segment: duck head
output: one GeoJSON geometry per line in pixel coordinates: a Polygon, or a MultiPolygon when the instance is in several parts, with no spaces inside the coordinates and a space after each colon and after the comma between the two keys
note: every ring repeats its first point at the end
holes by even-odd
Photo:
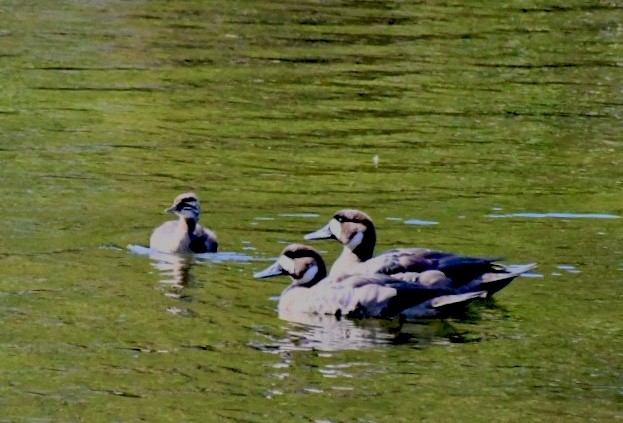
{"type": "Polygon", "coordinates": [[[361,211],[352,209],[345,209],[336,212],[330,221],[322,228],[314,232],[305,235],[305,240],[328,239],[335,239],[342,243],[344,247],[349,249],[359,256],[362,260],[366,260],[372,257],[376,241],[376,232],[371,218],[365,213],[361,211]]]}
{"type": "Polygon", "coordinates": [[[284,249],[276,261],[267,268],[261,271],[254,273],[254,278],[258,279],[284,275],[289,275],[296,286],[310,287],[326,277],[327,274],[324,262],[318,251],[311,247],[301,244],[291,244],[284,249]]]}
{"type": "Polygon", "coordinates": [[[201,213],[201,209],[200,205],[199,200],[196,194],[192,192],[187,192],[181,194],[177,196],[173,202],[172,206],[166,209],[164,212],[173,213],[185,219],[191,219],[197,222],[201,213]]]}

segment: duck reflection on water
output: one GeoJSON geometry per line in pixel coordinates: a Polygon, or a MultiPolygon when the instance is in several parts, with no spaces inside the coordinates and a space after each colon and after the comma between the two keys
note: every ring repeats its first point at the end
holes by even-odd
{"type": "MultiPolygon", "coordinates": [[[[334,316],[302,313],[288,315],[285,323],[283,336],[277,336],[259,331],[257,334],[266,338],[263,342],[251,341],[250,346],[261,351],[273,354],[287,353],[291,351],[334,351],[375,349],[393,345],[406,345],[417,348],[433,345],[446,345],[457,343],[479,342],[481,338],[469,332],[464,326],[458,327],[450,321],[430,319],[407,322],[398,320],[374,319],[339,319],[334,316]]],[[[459,318],[461,322],[472,322],[478,318],[470,313],[462,313],[451,316],[459,318]]]]}
{"type": "Polygon", "coordinates": [[[195,262],[195,256],[186,254],[173,254],[161,253],[157,251],[152,251],[149,255],[152,267],[157,270],[160,276],[160,283],[165,286],[169,286],[173,288],[185,288],[194,286],[194,278],[191,270],[195,262]]]}
{"type": "Polygon", "coordinates": [[[240,252],[223,252],[198,254],[186,253],[164,253],[154,249],[139,245],[131,244],[126,247],[130,252],[140,255],[149,256],[153,268],[156,269],[160,276],[160,281],[162,285],[182,288],[196,287],[197,283],[193,274],[192,269],[195,265],[204,265],[207,263],[221,263],[225,262],[246,263],[257,260],[256,258],[240,252]]]}

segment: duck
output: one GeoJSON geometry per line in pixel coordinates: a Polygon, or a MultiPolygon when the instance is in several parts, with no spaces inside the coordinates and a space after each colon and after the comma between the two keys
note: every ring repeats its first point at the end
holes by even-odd
{"type": "Polygon", "coordinates": [[[202,226],[198,223],[201,212],[201,206],[197,195],[193,192],[186,192],[177,196],[174,200],[172,206],[166,209],[165,212],[176,214],[180,219],[168,221],[155,228],[150,238],[150,248],[163,253],[215,253],[218,249],[218,243],[215,233],[211,230],[202,226]]]}
{"type": "Polygon", "coordinates": [[[428,274],[421,272],[427,282],[423,283],[418,280],[407,282],[383,274],[363,275],[344,275],[334,278],[327,275],[326,266],[320,253],[311,246],[294,243],[285,247],[276,260],[265,269],[254,273],[254,278],[259,279],[285,275],[290,276],[291,282],[282,292],[279,299],[278,310],[279,317],[283,319],[297,321],[302,314],[331,315],[336,317],[363,318],[371,317],[382,318],[417,319],[443,316],[456,307],[487,295],[487,291],[481,287],[487,284],[476,281],[459,289],[452,288],[444,274],[435,270],[428,274]]]}
{"type": "Polygon", "coordinates": [[[363,211],[355,209],[344,209],[336,212],[327,224],[321,228],[304,236],[305,240],[332,239],[338,240],[343,246],[343,250],[332,266],[329,275],[333,277],[348,274],[377,274],[391,275],[395,278],[407,281],[418,280],[422,281],[422,272],[434,270],[444,275],[455,289],[480,278],[489,282],[487,292],[490,296],[507,286],[514,278],[535,268],[536,264],[532,263],[511,268],[499,263],[499,258],[481,258],[465,256],[426,248],[400,248],[389,250],[374,257],[374,250],[376,242],[376,231],[372,219],[363,211]]]}

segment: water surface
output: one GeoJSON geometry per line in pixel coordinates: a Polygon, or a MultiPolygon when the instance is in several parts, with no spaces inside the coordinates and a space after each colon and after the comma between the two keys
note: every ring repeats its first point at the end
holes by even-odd
{"type": "MultiPolygon", "coordinates": [[[[617,421],[623,419],[621,266],[623,262],[623,220],[604,216],[623,216],[623,171],[621,70],[623,10],[618,2],[574,0],[563,5],[539,1],[444,3],[376,1],[279,2],[267,1],[112,1],[4,3],[0,9],[0,83],[1,159],[0,298],[1,304],[0,403],[5,421],[364,421],[368,422],[455,421],[617,421]],[[277,319],[274,300],[288,281],[255,282],[252,273],[343,207],[361,208],[373,217],[378,228],[378,251],[398,246],[424,246],[475,255],[503,257],[510,263],[539,262],[538,277],[520,278],[489,302],[474,305],[461,317],[406,326],[388,322],[370,322],[294,323],[277,319]],[[126,245],[146,246],[152,229],[169,217],[161,213],[178,193],[189,190],[199,193],[204,211],[202,222],[216,230],[225,256],[168,262],[128,251],[126,245]]],[[[337,243],[316,242],[329,261],[338,254],[337,243]]]]}

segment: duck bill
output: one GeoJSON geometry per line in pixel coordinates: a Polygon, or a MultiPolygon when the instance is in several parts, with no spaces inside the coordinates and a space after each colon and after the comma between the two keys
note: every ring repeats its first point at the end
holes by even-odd
{"type": "Polygon", "coordinates": [[[304,238],[306,240],[330,239],[335,237],[331,229],[331,225],[330,223],[328,224],[322,228],[314,232],[305,235],[304,238]]]}
{"type": "Polygon", "coordinates": [[[175,213],[177,209],[176,210],[176,206],[172,206],[164,210],[165,213],[175,213]]]}
{"type": "Polygon", "coordinates": [[[277,262],[275,262],[267,268],[261,271],[257,272],[253,275],[255,279],[267,278],[275,276],[285,275],[286,273],[282,266],[277,262]]]}

